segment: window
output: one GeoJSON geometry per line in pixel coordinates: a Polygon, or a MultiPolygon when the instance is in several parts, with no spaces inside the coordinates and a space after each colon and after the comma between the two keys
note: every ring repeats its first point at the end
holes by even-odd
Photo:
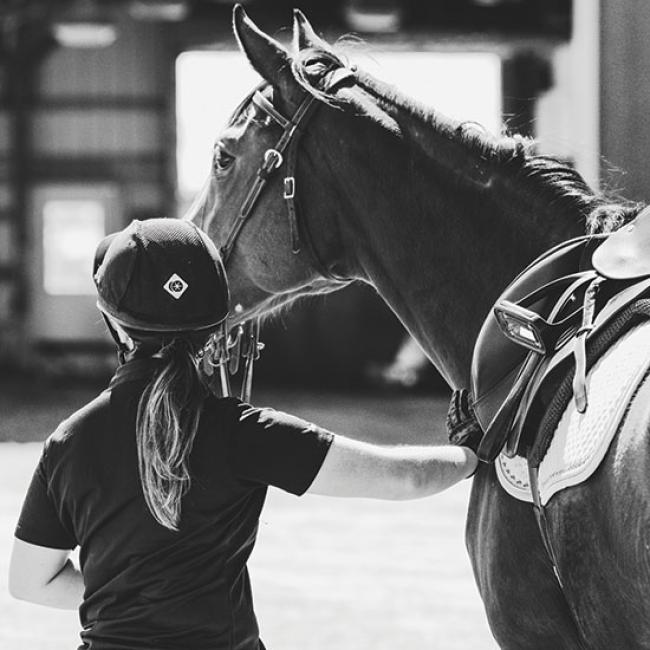
{"type": "Polygon", "coordinates": [[[94,251],[106,232],[106,216],[104,202],[93,200],[70,200],[50,199],[45,202],[42,209],[43,221],[43,286],[46,293],[52,295],[95,295],[92,273],[94,251]]]}
{"type": "MultiPolygon", "coordinates": [[[[177,83],[177,154],[178,184],[181,214],[201,188],[209,172],[211,152],[215,139],[237,105],[260,80],[240,51],[189,51],[178,56],[176,71],[177,83]]],[[[355,61],[367,71],[396,85],[406,94],[453,118],[478,122],[491,131],[499,133],[501,125],[501,66],[499,57],[495,54],[474,52],[383,51],[376,52],[368,51],[354,55],[355,61]]]]}

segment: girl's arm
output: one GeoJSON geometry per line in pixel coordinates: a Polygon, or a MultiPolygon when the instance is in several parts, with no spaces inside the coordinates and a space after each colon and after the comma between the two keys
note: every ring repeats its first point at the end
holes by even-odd
{"type": "Polygon", "coordinates": [[[10,564],[9,577],[9,592],[14,598],[61,609],[77,609],[83,600],[84,585],[81,573],[70,560],[70,551],[34,545],[15,538],[10,564]]]}
{"type": "Polygon", "coordinates": [[[359,497],[398,500],[416,499],[437,493],[471,475],[475,470],[478,462],[475,453],[467,447],[451,446],[380,446],[336,435],[319,471],[307,492],[326,496],[359,497]]]}

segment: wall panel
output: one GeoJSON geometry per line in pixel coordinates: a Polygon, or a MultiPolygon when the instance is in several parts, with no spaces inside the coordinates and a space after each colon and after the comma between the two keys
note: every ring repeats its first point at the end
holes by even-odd
{"type": "Polygon", "coordinates": [[[5,155],[8,153],[10,146],[10,119],[9,115],[7,111],[0,111],[0,155],[5,155]]]}
{"type": "Polygon", "coordinates": [[[163,152],[165,147],[162,137],[164,122],[164,117],[147,110],[135,109],[70,109],[64,110],[38,110],[34,116],[33,129],[34,151],[40,155],[56,155],[67,156],[72,154],[83,155],[130,155],[136,153],[163,152]]]}
{"type": "Polygon", "coordinates": [[[130,216],[133,218],[141,218],[154,216],[159,217],[174,217],[174,206],[168,204],[161,200],[160,184],[152,181],[142,181],[130,182],[126,181],[122,187],[122,194],[124,202],[130,206],[130,216]]]}
{"type": "Polygon", "coordinates": [[[13,291],[11,286],[7,283],[0,283],[0,332],[2,329],[2,324],[10,320],[12,311],[11,307],[13,291]]]}
{"type": "Polygon", "coordinates": [[[614,186],[628,199],[650,202],[650,87],[650,40],[647,35],[650,24],[650,4],[645,0],[628,0],[621,2],[601,0],[601,40],[600,97],[601,111],[600,130],[602,159],[601,169],[608,186],[614,186]]]}
{"type": "MultiPolygon", "coordinates": [[[[169,128],[173,106],[173,54],[170,50],[167,25],[126,21],[118,25],[119,37],[114,45],[105,49],[85,50],[59,47],[50,52],[38,70],[33,106],[29,112],[29,141],[25,157],[27,205],[25,219],[28,224],[24,255],[31,261],[25,270],[28,296],[27,331],[32,342],[54,341],[72,343],[81,341],[106,341],[105,332],[99,324],[93,297],[89,295],[66,295],[48,292],[37,269],[47,268],[44,262],[48,248],[43,243],[47,228],[44,218],[44,191],[56,191],[57,200],[66,201],[91,188],[110,187],[110,217],[106,221],[106,232],[117,230],[134,218],[144,218],[173,212],[173,206],[168,205],[174,184],[170,162],[174,154],[175,144],[169,128]],[[72,310],[78,312],[74,327],[64,325],[72,310]]],[[[2,126],[0,122],[0,162],[2,158],[2,126]]],[[[82,224],[90,223],[90,214],[82,224]]]]}
{"type": "Polygon", "coordinates": [[[0,269],[9,265],[15,260],[15,249],[13,245],[13,234],[11,224],[7,219],[0,219],[0,269]]]}
{"type": "Polygon", "coordinates": [[[11,206],[11,192],[9,187],[6,182],[0,182],[0,214],[5,212],[9,210],[11,206]]]}
{"type": "Polygon", "coordinates": [[[168,56],[164,27],[148,23],[125,22],[119,25],[119,36],[114,45],[104,49],[81,51],[68,48],[57,48],[48,58],[41,69],[40,94],[44,97],[97,97],[154,95],[166,91],[167,79],[166,61],[168,56]]]}

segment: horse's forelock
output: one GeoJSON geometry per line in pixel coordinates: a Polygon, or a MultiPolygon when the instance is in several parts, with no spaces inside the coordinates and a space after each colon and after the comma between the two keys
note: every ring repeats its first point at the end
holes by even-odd
{"type": "Polygon", "coordinates": [[[341,100],[334,95],[328,92],[325,86],[327,75],[338,68],[346,66],[346,62],[334,52],[318,48],[306,48],[296,53],[292,61],[292,70],[294,78],[301,87],[318,99],[328,104],[335,106],[340,105],[341,100]]]}

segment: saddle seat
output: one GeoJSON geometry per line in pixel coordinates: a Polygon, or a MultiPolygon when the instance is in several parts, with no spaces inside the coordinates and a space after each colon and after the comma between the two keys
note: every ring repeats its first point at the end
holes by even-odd
{"type": "Polygon", "coordinates": [[[546,252],[520,273],[501,295],[483,324],[475,345],[471,370],[471,388],[474,411],[478,422],[485,434],[478,451],[479,459],[491,463],[503,449],[508,457],[522,452],[521,437],[531,407],[548,377],[562,367],[570,365],[571,358],[583,350],[587,340],[600,331],[624,308],[650,291],[650,208],[642,211],[630,224],[608,235],[585,236],[565,242],[546,252]],[[502,305],[522,305],[544,319],[553,319],[566,312],[569,305],[578,318],[578,323],[567,327],[566,335],[553,349],[535,352],[514,341],[504,330],[504,325],[496,315],[502,305]],[[596,303],[589,307],[589,328],[584,326],[585,310],[589,289],[596,279],[599,286],[596,303]],[[559,293],[555,288],[566,284],[570,289],[559,293]]]}

